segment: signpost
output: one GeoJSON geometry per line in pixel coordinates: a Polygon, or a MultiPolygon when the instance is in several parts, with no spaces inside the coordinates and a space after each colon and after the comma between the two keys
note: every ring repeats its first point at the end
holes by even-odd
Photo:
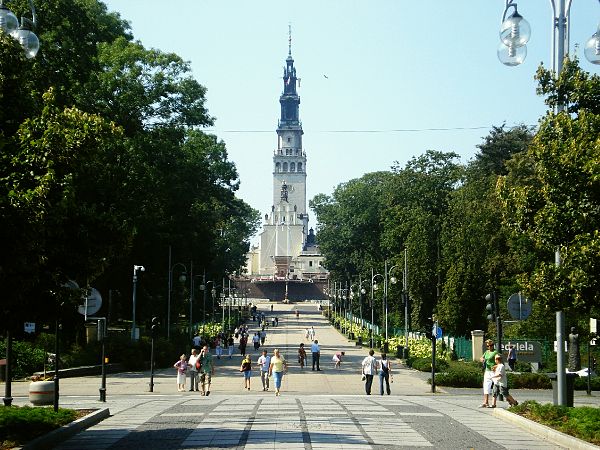
{"type": "Polygon", "coordinates": [[[511,295],[508,300],[507,304],[507,308],[509,313],[513,319],[518,320],[524,320],[529,317],[532,311],[532,302],[528,299],[522,296],[520,292],[511,295]]]}

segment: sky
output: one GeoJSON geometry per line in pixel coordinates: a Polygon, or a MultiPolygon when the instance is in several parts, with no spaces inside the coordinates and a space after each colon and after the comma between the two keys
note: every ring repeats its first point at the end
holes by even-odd
{"type": "MultiPolygon", "coordinates": [[[[273,152],[277,146],[276,128],[280,113],[279,97],[283,89],[282,74],[288,52],[288,26],[292,28],[292,53],[300,82],[300,115],[304,132],[303,144],[307,157],[307,199],[321,193],[330,195],[337,185],[371,172],[389,169],[396,161],[401,165],[429,150],[457,152],[464,163],[469,161],[492,126],[535,125],[546,110],[542,97],[536,96],[534,74],[540,63],[551,67],[551,44],[552,9],[550,0],[519,0],[519,13],[531,24],[532,34],[523,65],[511,68],[500,64],[496,52],[505,0],[304,0],[300,1],[182,0],[169,2],[154,0],[103,0],[110,11],[115,11],[130,22],[134,37],[146,47],[176,53],[190,63],[195,78],[207,88],[207,108],[216,121],[208,131],[226,143],[229,157],[237,166],[241,183],[237,195],[263,214],[271,210],[273,152]]],[[[595,0],[574,0],[571,9],[571,52],[579,44],[578,56],[583,69],[599,75],[600,67],[590,64],[583,55],[584,42],[597,30],[600,19],[600,3],[595,0]]],[[[315,226],[314,214],[309,225],[315,226]]]]}

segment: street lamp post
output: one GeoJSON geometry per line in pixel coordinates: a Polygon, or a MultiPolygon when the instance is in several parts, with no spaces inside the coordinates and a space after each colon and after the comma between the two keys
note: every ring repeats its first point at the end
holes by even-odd
{"type": "Polygon", "coordinates": [[[179,282],[184,283],[187,279],[187,268],[184,264],[180,263],[176,263],[171,266],[171,249],[169,246],[169,261],[168,284],[168,291],[167,314],[167,339],[170,340],[171,320],[171,299],[173,287],[173,272],[176,267],[179,266],[183,268],[183,271],[179,277],[179,282]]]}
{"type": "MultiPolygon", "coordinates": [[[[530,36],[530,27],[528,23],[518,12],[515,0],[506,0],[500,33],[501,44],[498,50],[498,57],[503,64],[510,66],[516,66],[523,62],[527,54],[526,45],[530,36]],[[507,16],[512,9],[512,14],[507,16]]],[[[569,50],[570,14],[572,0],[551,0],[552,12],[552,69],[557,78],[562,70],[565,56],[569,50]]],[[[564,311],[556,311],[557,368],[557,405],[567,405],[566,378],[564,367],[564,311]]],[[[600,24],[598,29],[586,42],[584,53],[587,60],[594,64],[600,64],[600,24]]],[[[560,250],[556,250],[555,260],[557,265],[560,265],[560,250]]],[[[558,104],[556,109],[559,113],[565,109],[565,104],[558,104]]]]}
{"type": "MultiPolygon", "coordinates": [[[[39,41],[36,35],[31,30],[36,24],[36,17],[35,8],[32,0],[29,1],[32,16],[32,20],[22,17],[20,26],[17,18],[11,10],[4,6],[3,0],[0,0],[0,27],[5,33],[9,34],[20,43],[23,48],[28,59],[35,57],[39,49],[39,41]]],[[[11,334],[10,323],[7,330],[6,343],[5,390],[5,395],[3,399],[4,406],[11,406],[13,401],[11,389],[12,389],[12,332],[11,334]]]]}
{"type": "Polygon", "coordinates": [[[375,281],[377,277],[381,277],[383,279],[382,275],[377,273],[377,274],[374,273],[374,269],[372,267],[371,276],[371,331],[371,338],[370,347],[373,348],[374,346],[374,292],[377,288],[375,281]]]}
{"type": "Polygon", "coordinates": [[[133,265],[133,302],[132,321],[131,338],[132,342],[137,340],[136,331],[136,305],[137,283],[137,277],[138,271],[143,272],[145,271],[145,267],[140,265],[133,265]]]}

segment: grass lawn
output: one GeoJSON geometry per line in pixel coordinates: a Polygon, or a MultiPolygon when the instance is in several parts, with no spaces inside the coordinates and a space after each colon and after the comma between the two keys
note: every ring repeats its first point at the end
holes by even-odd
{"type": "Polygon", "coordinates": [[[79,418],[89,414],[90,410],[79,410],[63,409],[61,408],[55,413],[52,407],[36,407],[0,406],[0,448],[2,450],[20,446],[37,437],[69,423],[79,418]]]}

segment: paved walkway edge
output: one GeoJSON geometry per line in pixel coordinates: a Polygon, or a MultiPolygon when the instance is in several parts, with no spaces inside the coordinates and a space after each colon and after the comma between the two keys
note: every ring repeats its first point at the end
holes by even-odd
{"type": "Polygon", "coordinates": [[[108,408],[104,408],[93,412],[81,418],[51,432],[41,436],[31,441],[22,447],[23,450],[35,450],[52,449],[58,444],[62,442],[83,430],[98,423],[111,415],[108,408]]]}
{"type": "Polygon", "coordinates": [[[573,450],[598,450],[600,447],[577,438],[563,433],[544,425],[530,420],[517,414],[512,413],[500,408],[493,410],[493,414],[499,417],[503,420],[517,425],[527,431],[537,435],[549,441],[573,450]]]}

